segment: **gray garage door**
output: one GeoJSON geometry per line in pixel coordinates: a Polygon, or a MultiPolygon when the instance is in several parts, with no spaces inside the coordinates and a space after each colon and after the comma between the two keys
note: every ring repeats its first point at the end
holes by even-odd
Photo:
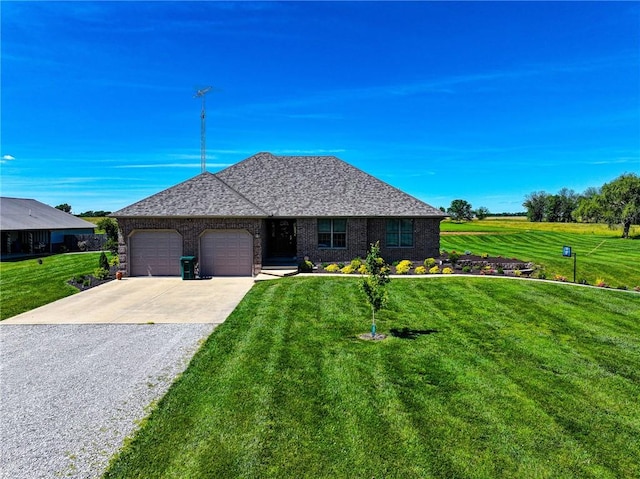
{"type": "Polygon", "coordinates": [[[201,238],[199,263],[200,267],[200,275],[205,276],[251,276],[253,263],[253,237],[247,230],[222,230],[206,232],[201,238]]]}
{"type": "Polygon", "coordinates": [[[182,255],[182,236],[175,231],[137,231],[130,237],[129,248],[130,274],[133,276],[180,276],[180,258],[182,255]]]}

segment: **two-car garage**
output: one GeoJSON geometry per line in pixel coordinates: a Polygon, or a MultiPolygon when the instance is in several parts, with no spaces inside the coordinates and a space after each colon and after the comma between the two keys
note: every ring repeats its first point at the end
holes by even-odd
{"type": "MultiPolygon", "coordinates": [[[[200,236],[199,253],[198,258],[201,277],[216,276],[251,276],[253,268],[253,237],[246,229],[236,230],[207,230],[200,236]]],[[[183,237],[175,230],[137,230],[132,233],[129,239],[130,276],[180,276],[180,259],[183,254],[183,237]]]]}

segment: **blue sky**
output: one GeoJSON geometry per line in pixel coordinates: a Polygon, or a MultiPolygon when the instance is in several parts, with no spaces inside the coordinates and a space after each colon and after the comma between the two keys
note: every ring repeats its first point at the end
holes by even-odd
{"type": "Polygon", "coordinates": [[[207,95],[207,170],[214,172],[262,150],[284,155],[334,155],[439,208],[460,197],[494,212],[520,212],[525,194],[542,189],[553,194],[564,186],[580,192],[590,186],[599,186],[625,172],[640,172],[640,3],[633,2],[1,2],[1,195],[30,198],[52,205],[71,203],[74,212],[118,209],[200,173],[200,100],[193,98],[196,88],[212,84],[215,89],[207,95]]]}

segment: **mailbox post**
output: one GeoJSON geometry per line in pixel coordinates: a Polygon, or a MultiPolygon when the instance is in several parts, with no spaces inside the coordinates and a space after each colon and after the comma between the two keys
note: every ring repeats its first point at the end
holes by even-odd
{"type": "Polygon", "coordinates": [[[569,257],[573,256],[574,260],[573,277],[573,282],[576,283],[576,272],[577,260],[577,256],[575,252],[572,252],[572,250],[571,246],[563,246],[563,253],[562,253],[564,257],[569,257]]]}

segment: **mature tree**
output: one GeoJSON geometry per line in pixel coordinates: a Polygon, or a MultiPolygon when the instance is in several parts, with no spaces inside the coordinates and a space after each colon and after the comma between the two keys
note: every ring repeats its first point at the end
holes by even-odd
{"type": "Polygon", "coordinates": [[[488,208],[481,206],[475,212],[475,216],[479,219],[477,220],[482,220],[486,218],[490,213],[488,208]]]}
{"type": "Polygon", "coordinates": [[[65,203],[63,204],[62,204],[55,206],[55,208],[65,212],[67,213],[71,213],[72,208],[70,204],[65,203]]]}
{"type": "Polygon", "coordinates": [[[572,212],[578,207],[579,198],[573,189],[562,188],[557,195],[559,205],[558,206],[558,221],[565,222],[570,222],[574,221],[572,212]]]}
{"type": "Polygon", "coordinates": [[[527,217],[529,221],[536,222],[542,222],[545,216],[546,201],[548,194],[542,190],[538,192],[533,192],[526,196],[523,205],[527,210],[527,217]]]}
{"type": "Polygon", "coordinates": [[[628,238],[631,225],[640,223],[640,177],[632,173],[622,175],[616,179],[602,186],[600,195],[594,197],[597,209],[601,212],[602,219],[611,226],[615,224],[622,224],[623,228],[622,238],[628,238]]]}
{"type": "Polygon", "coordinates": [[[543,220],[549,222],[556,222],[560,221],[561,213],[561,200],[558,195],[554,195],[548,194],[545,199],[544,210],[544,215],[543,220]]]}
{"type": "Polygon", "coordinates": [[[596,199],[601,193],[601,188],[589,187],[579,197],[577,205],[572,214],[575,220],[581,222],[597,222],[601,220],[601,214],[598,207],[596,199]]]}
{"type": "Polygon", "coordinates": [[[471,208],[471,204],[464,200],[460,199],[456,199],[451,202],[451,206],[447,209],[447,213],[453,221],[472,220],[473,216],[471,208]]]}
{"type": "Polygon", "coordinates": [[[388,266],[380,255],[380,251],[379,242],[370,245],[370,250],[366,258],[366,266],[368,275],[364,277],[361,284],[363,290],[372,309],[372,318],[371,335],[375,338],[376,332],[375,312],[381,309],[385,304],[388,298],[386,286],[389,281],[389,270],[388,266]]]}

